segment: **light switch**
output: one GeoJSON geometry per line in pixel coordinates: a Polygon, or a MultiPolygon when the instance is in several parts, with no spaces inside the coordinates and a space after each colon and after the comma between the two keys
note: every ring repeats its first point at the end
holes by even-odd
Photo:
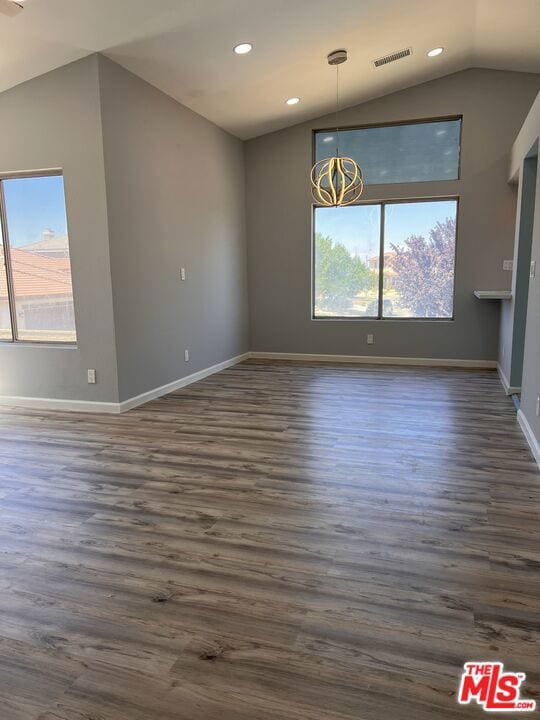
{"type": "Polygon", "coordinates": [[[181,280],[184,281],[186,280],[186,271],[184,267],[182,267],[180,272],[181,280]]]}
{"type": "Polygon", "coordinates": [[[534,260],[532,260],[530,266],[530,278],[533,279],[535,278],[536,268],[536,261],[534,260]]]}

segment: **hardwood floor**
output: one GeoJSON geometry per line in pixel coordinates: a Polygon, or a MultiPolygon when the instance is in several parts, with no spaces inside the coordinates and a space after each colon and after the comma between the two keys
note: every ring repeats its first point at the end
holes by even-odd
{"type": "Polygon", "coordinates": [[[446,720],[486,716],[479,706],[458,706],[456,692],[463,663],[468,660],[501,660],[512,670],[528,673],[522,696],[540,699],[540,526],[540,475],[516,422],[513,402],[503,394],[495,372],[249,361],[119,417],[0,409],[0,716],[6,720],[446,720]]]}

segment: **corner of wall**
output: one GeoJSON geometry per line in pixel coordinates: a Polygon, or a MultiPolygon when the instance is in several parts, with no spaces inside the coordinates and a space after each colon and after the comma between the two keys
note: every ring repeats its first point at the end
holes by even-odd
{"type": "Polygon", "coordinates": [[[101,123],[107,207],[109,253],[119,397],[121,403],[176,382],[240,355],[249,349],[247,306],[247,242],[245,192],[245,149],[242,142],[110,59],[98,55],[101,123]],[[180,282],[180,268],[186,266],[187,281],[180,282]],[[184,360],[184,351],[189,350],[188,365],[184,360]]]}
{"type": "Polygon", "coordinates": [[[101,150],[103,170],[105,186],[105,196],[104,200],[107,222],[107,245],[108,249],[107,260],[107,271],[109,279],[109,287],[111,306],[113,310],[112,315],[112,322],[114,338],[114,359],[116,371],[116,395],[115,402],[119,403],[121,400],[120,385],[120,372],[118,358],[118,344],[116,326],[115,299],[113,289],[113,281],[111,263],[110,241],[111,231],[109,217],[109,193],[108,189],[105,147],[103,113],[102,77],[107,59],[101,53],[97,53],[93,56],[96,64],[96,74],[99,108],[99,129],[101,140],[101,150]]]}

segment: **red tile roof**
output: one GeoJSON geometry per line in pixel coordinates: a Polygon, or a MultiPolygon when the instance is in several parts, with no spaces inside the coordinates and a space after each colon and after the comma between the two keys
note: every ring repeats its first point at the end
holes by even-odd
{"type": "MultiPolygon", "coordinates": [[[[11,248],[10,254],[15,293],[17,298],[30,297],[40,297],[60,295],[72,295],[72,288],[69,258],[53,258],[15,248],[11,248]]],[[[7,298],[7,285],[4,273],[0,273],[0,299],[7,298]]]]}

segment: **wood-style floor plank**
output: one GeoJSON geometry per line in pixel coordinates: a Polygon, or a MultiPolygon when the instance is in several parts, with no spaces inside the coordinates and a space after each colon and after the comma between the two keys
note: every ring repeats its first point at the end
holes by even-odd
{"type": "Polygon", "coordinates": [[[540,700],[540,525],[540,475],[516,422],[513,404],[502,392],[495,372],[441,369],[249,361],[123,415],[105,416],[1,408],[0,418],[0,716],[10,720],[396,720],[458,720],[482,716],[480,707],[460,707],[455,698],[462,666],[466,660],[503,660],[510,669],[528,673],[523,695],[540,700]]]}

